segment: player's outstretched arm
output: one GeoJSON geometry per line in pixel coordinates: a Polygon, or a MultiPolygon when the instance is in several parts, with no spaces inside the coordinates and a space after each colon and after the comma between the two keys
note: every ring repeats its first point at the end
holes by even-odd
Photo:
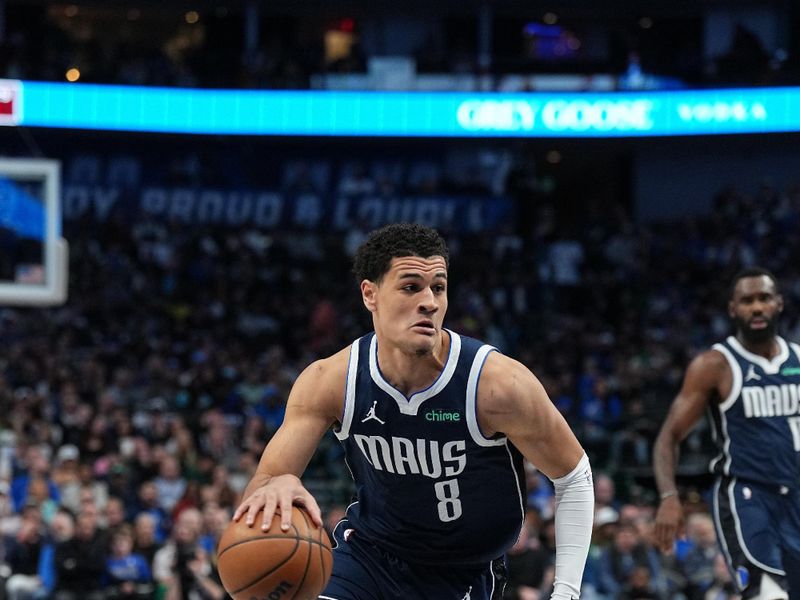
{"type": "Polygon", "coordinates": [[[675,539],[683,525],[683,512],[678,493],[676,481],[676,466],[678,461],[680,444],[703,415],[708,406],[710,399],[724,387],[726,378],[730,378],[729,369],[723,355],[713,349],[698,355],[688,366],[681,389],[675,399],[656,439],[653,450],[653,466],[657,487],[661,498],[656,517],[655,532],[656,543],[662,552],[671,553],[675,539]]]}
{"type": "Polygon", "coordinates": [[[295,382],[289,395],[284,421],[266,447],[255,473],[246,488],[241,502],[232,518],[237,521],[244,516],[247,525],[254,525],[257,513],[263,509],[261,528],[268,530],[276,509],[281,512],[281,528],[288,531],[291,521],[291,506],[295,504],[304,506],[317,525],[322,526],[321,511],[315,499],[302,484],[300,477],[307,466],[325,432],[341,416],[349,347],[332,357],[314,362],[302,372],[295,382]]]}
{"type": "Polygon", "coordinates": [[[594,490],[589,461],[583,449],[563,417],[550,400],[538,379],[522,364],[498,353],[491,353],[487,358],[479,384],[478,397],[478,418],[484,435],[490,436],[498,432],[505,434],[527,459],[554,482],[556,494],[555,525],[556,529],[556,550],[555,579],[552,598],[565,599],[578,598],[591,537],[594,507],[594,490]]]}

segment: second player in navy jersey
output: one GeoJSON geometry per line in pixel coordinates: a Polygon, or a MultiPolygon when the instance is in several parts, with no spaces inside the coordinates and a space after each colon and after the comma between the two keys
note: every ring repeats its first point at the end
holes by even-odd
{"type": "Polygon", "coordinates": [[[233,518],[267,529],[276,509],[280,510],[283,528],[288,529],[291,503],[304,505],[318,525],[322,522],[319,506],[299,480],[323,435],[331,426],[345,448],[346,460],[355,481],[357,497],[334,532],[334,564],[330,583],[319,598],[326,600],[488,600],[502,595],[500,577],[503,553],[516,541],[524,517],[523,456],[553,480],[556,490],[556,560],[553,599],[577,599],[591,533],[593,498],[591,471],[583,449],[531,371],[487,345],[443,328],[447,308],[448,254],[444,241],[435,230],[417,225],[397,224],[373,232],[356,254],[355,265],[363,303],[372,316],[374,331],[332,356],[313,363],[297,379],[288,399],[285,421],[270,442],[233,518]],[[263,522],[255,523],[255,516],[263,507],[263,522]]]}
{"type": "Polygon", "coordinates": [[[720,549],[743,598],[769,600],[800,598],[800,346],[777,336],[777,320],[783,309],[783,299],[774,276],[765,269],[751,268],[736,275],[727,310],[736,327],[736,333],[695,358],[688,368],[683,385],[662,427],[654,448],[654,469],[662,501],[656,518],[656,537],[663,551],[670,551],[683,518],[674,476],[679,444],[706,411],[710,417],[719,454],[711,461],[711,469],[716,475],[712,508],[720,549]]]}

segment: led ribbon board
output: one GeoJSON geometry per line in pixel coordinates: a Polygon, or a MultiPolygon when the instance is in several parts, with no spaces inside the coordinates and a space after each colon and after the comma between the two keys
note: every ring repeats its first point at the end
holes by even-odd
{"type": "Polygon", "coordinates": [[[762,88],[649,92],[500,94],[496,93],[212,90],[13,81],[0,81],[0,125],[126,131],[240,135],[311,136],[461,137],[616,137],[731,134],[800,131],[800,88],[762,88]]]}

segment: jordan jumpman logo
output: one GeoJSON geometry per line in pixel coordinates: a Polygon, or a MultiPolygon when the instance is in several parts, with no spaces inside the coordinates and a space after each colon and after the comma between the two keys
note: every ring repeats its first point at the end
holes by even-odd
{"type": "Polygon", "coordinates": [[[363,423],[369,420],[374,420],[378,421],[382,425],[386,423],[376,415],[376,409],[377,401],[374,401],[372,406],[369,410],[367,414],[363,420],[362,418],[362,423],[363,423]]]}
{"type": "Polygon", "coordinates": [[[750,364],[749,367],[748,371],[745,377],[745,382],[752,380],[761,380],[761,376],[756,373],[753,364],[750,364]]]}

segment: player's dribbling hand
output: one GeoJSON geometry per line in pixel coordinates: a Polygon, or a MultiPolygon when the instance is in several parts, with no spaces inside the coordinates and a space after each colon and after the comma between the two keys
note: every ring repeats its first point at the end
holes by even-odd
{"type": "Polygon", "coordinates": [[[671,554],[673,550],[675,538],[683,526],[683,510],[679,499],[676,495],[663,500],[660,505],[657,512],[655,522],[655,542],[661,552],[665,554],[671,554]]]}
{"type": "Polygon", "coordinates": [[[250,527],[254,526],[258,512],[263,510],[260,524],[262,531],[269,531],[275,511],[279,511],[281,516],[281,527],[282,531],[288,531],[291,525],[293,504],[304,507],[318,528],[322,526],[321,510],[313,496],[306,490],[297,476],[290,474],[285,474],[278,476],[271,477],[268,482],[255,490],[245,499],[241,503],[233,515],[233,520],[237,521],[245,515],[245,523],[250,527]]]}

